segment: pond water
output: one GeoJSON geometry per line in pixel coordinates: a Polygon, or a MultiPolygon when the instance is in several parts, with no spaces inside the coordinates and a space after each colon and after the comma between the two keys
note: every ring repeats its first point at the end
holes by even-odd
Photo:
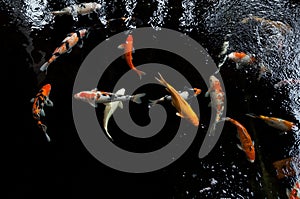
{"type": "MultiPolygon", "coordinates": [[[[19,123],[10,131],[9,146],[9,178],[7,182],[10,198],[36,197],[101,198],[195,198],[287,198],[286,189],[290,189],[300,177],[300,137],[298,129],[284,133],[278,131],[259,120],[248,117],[244,114],[252,113],[277,117],[292,121],[298,126],[300,121],[300,101],[299,97],[300,81],[300,3],[291,0],[273,1],[249,0],[243,1],[213,0],[184,0],[180,1],[160,0],[143,0],[95,1],[103,6],[98,12],[82,16],[65,15],[61,16],[54,16],[49,12],[85,1],[75,1],[33,0],[15,1],[3,0],[0,4],[0,13],[3,59],[10,60],[2,66],[9,70],[5,78],[6,84],[18,89],[18,96],[12,100],[19,113],[13,116],[19,123]],[[110,168],[97,161],[85,148],[76,131],[72,115],[72,99],[73,85],[80,66],[88,54],[101,42],[118,33],[140,27],[167,28],[182,32],[200,43],[207,51],[217,65],[223,61],[225,55],[220,55],[224,41],[230,42],[227,52],[242,51],[254,55],[259,64],[245,66],[237,70],[235,63],[227,59],[219,70],[226,88],[227,104],[227,115],[241,122],[247,129],[255,143],[257,157],[255,163],[251,164],[237,147],[236,128],[230,124],[225,124],[220,140],[210,154],[202,159],[198,159],[198,152],[210,119],[210,109],[207,105],[209,100],[203,96],[208,89],[202,79],[195,79],[193,75],[186,76],[197,87],[201,88],[202,92],[198,99],[201,112],[201,123],[196,139],[185,154],[168,167],[154,172],[139,174],[124,173],[110,168]],[[51,83],[52,87],[50,97],[55,106],[45,108],[48,133],[52,140],[49,144],[32,118],[30,100],[45,83],[51,83]],[[93,28],[85,40],[82,48],[74,47],[71,53],[62,56],[49,68],[47,75],[39,71],[40,66],[48,60],[54,50],[66,36],[70,32],[82,27],[93,28]],[[279,179],[272,163],[291,157],[295,174],[279,179]],[[119,19],[120,17],[133,18],[127,21],[118,20],[108,23],[109,19],[119,19]]],[[[118,132],[118,128],[112,119],[110,126],[115,144],[129,150],[149,151],[161,147],[173,137],[173,133],[159,136],[147,141],[136,140],[118,132]]],[[[147,49],[143,51],[138,51],[133,55],[136,66],[150,62],[179,65],[188,63],[165,52],[147,49]]],[[[108,71],[99,84],[103,90],[109,90],[118,77],[127,71],[125,62],[120,58],[112,64],[125,66],[116,71],[108,71]]],[[[132,118],[140,125],[147,125],[150,121],[145,103],[140,110],[133,111],[132,118]]],[[[146,99],[158,98],[162,92],[166,94],[160,86],[156,94],[149,88],[140,88],[150,93],[146,99]]],[[[178,121],[172,106],[166,103],[166,110],[172,112],[171,121],[178,121]]],[[[171,123],[166,125],[170,132],[177,126],[171,123]]],[[[100,118],[104,107],[98,107],[96,112],[100,118]]]]}

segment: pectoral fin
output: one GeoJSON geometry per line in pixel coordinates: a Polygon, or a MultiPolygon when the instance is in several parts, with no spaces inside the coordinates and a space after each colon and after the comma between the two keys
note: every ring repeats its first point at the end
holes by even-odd
{"type": "Polygon", "coordinates": [[[205,94],[205,97],[209,97],[210,96],[210,92],[208,90],[205,94]]]}
{"type": "Polygon", "coordinates": [[[44,117],[45,117],[45,113],[43,109],[40,110],[40,115],[44,117]]]}
{"type": "Polygon", "coordinates": [[[123,109],[123,103],[120,101],[118,105],[119,108],[123,109]]]}
{"type": "Polygon", "coordinates": [[[240,150],[244,151],[241,145],[237,144],[237,146],[240,150]]]}
{"type": "Polygon", "coordinates": [[[177,111],[176,115],[182,118],[184,118],[184,116],[178,112],[177,111]]]}
{"type": "Polygon", "coordinates": [[[35,98],[33,98],[29,101],[32,103],[34,102],[35,98]]]}
{"type": "Polygon", "coordinates": [[[97,102],[96,104],[94,100],[89,100],[88,103],[92,106],[96,108],[97,106],[97,102]]]}
{"type": "Polygon", "coordinates": [[[124,44],[120,44],[118,47],[118,49],[124,49],[126,44],[122,43],[124,44]]]}

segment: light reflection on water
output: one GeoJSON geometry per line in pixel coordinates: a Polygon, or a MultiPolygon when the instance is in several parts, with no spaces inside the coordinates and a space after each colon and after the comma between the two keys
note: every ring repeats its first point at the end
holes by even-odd
{"type": "Polygon", "coordinates": [[[168,0],[153,0],[153,2],[157,4],[157,10],[154,11],[152,17],[150,17],[150,19],[148,23],[149,24],[154,28],[156,29],[160,29],[165,23],[165,19],[168,15],[169,9],[168,2],[169,4],[168,0]]]}
{"type": "Polygon", "coordinates": [[[179,26],[182,27],[184,32],[191,32],[194,28],[198,26],[198,21],[196,15],[196,6],[199,2],[196,0],[183,0],[182,3],[182,10],[183,8],[182,16],[179,20],[180,23],[179,26]]]}

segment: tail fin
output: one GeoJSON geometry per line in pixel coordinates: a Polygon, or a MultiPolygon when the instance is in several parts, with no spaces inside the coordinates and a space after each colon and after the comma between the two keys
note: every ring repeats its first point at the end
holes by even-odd
{"type": "Polygon", "coordinates": [[[257,115],[256,115],[252,113],[249,113],[245,115],[253,118],[257,118],[257,115]]]}
{"type": "Polygon", "coordinates": [[[47,129],[47,126],[45,124],[39,123],[39,125],[42,129],[45,134],[47,141],[50,142],[51,140],[47,133],[46,134],[47,129]]]}
{"type": "Polygon", "coordinates": [[[46,62],[40,67],[40,71],[47,71],[47,69],[49,65],[49,64],[50,63],[46,62]]]}
{"type": "Polygon", "coordinates": [[[158,82],[165,86],[169,85],[167,83],[160,73],[158,73],[160,77],[160,79],[156,77],[155,78],[158,82]]]}
{"type": "Polygon", "coordinates": [[[209,136],[214,136],[215,135],[216,123],[213,123],[213,125],[211,129],[210,128],[209,136]]]}
{"type": "Polygon", "coordinates": [[[142,79],[142,75],[146,75],[146,73],[140,70],[136,69],[135,68],[136,73],[139,75],[140,81],[142,79]]]}
{"type": "Polygon", "coordinates": [[[145,96],[147,94],[143,93],[141,94],[137,94],[133,96],[132,101],[138,104],[142,103],[142,102],[140,98],[145,96]]]}
{"type": "Polygon", "coordinates": [[[149,100],[149,103],[148,107],[151,108],[157,104],[159,102],[164,100],[164,97],[161,98],[156,100],[149,100]]]}

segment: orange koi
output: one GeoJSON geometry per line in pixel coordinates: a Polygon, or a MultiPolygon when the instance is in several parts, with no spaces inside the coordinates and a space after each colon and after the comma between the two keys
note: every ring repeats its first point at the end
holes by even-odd
{"type": "Polygon", "coordinates": [[[216,111],[216,117],[213,126],[210,131],[210,135],[212,135],[213,136],[215,131],[216,125],[220,120],[224,110],[224,103],[225,93],[224,93],[219,80],[213,75],[211,75],[209,81],[210,87],[206,93],[205,95],[207,98],[210,94],[211,100],[209,106],[211,106],[211,104],[216,111]]]}
{"type": "Polygon", "coordinates": [[[291,191],[287,189],[286,192],[289,199],[300,199],[300,181],[297,181],[294,186],[291,190],[291,191]]]}
{"type": "Polygon", "coordinates": [[[78,44],[80,48],[82,47],[83,43],[83,38],[87,36],[88,30],[86,29],[81,29],[81,30],[71,33],[69,33],[65,39],[62,42],[60,46],[61,47],[57,47],[52,54],[51,58],[40,67],[40,70],[43,71],[47,71],[49,65],[53,62],[61,55],[65,53],[70,53],[73,47],[77,44],[78,44]]]}
{"type": "Polygon", "coordinates": [[[126,40],[126,43],[121,44],[117,47],[120,49],[124,49],[124,56],[126,61],[130,68],[136,72],[139,76],[140,80],[142,77],[142,75],[146,75],[146,73],[137,69],[134,65],[132,61],[133,57],[132,56],[132,52],[134,51],[133,44],[133,37],[130,33],[130,36],[129,34],[126,40]]]}
{"type": "Polygon", "coordinates": [[[46,132],[47,130],[47,126],[41,122],[41,116],[45,117],[44,106],[45,105],[53,107],[53,103],[49,98],[50,93],[51,89],[51,85],[49,84],[45,84],[40,90],[35,97],[36,98],[32,98],[31,101],[33,104],[32,111],[33,117],[37,122],[38,127],[40,127],[43,131],[44,132],[48,142],[50,142],[50,138],[46,132]]]}
{"type": "Polygon", "coordinates": [[[288,131],[292,130],[295,126],[296,125],[292,122],[278,118],[274,117],[270,117],[261,115],[249,114],[245,114],[248,116],[253,118],[257,118],[262,120],[267,124],[270,126],[282,131],[288,131]]]}
{"type": "Polygon", "coordinates": [[[171,104],[176,108],[178,112],[175,114],[180,117],[188,119],[194,126],[199,126],[199,119],[198,117],[191,107],[177,91],[168,83],[166,81],[161,75],[159,72],[160,79],[155,77],[156,80],[161,84],[166,87],[166,89],[171,95],[171,104]]]}
{"type": "Polygon", "coordinates": [[[250,136],[245,127],[237,121],[229,117],[224,118],[225,121],[228,121],[235,125],[237,129],[238,134],[237,135],[241,143],[241,145],[237,144],[238,148],[245,152],[246,155],[249,161],[252,163],[255,161],[255,153],[254,142],[252,141],[250,136]]]}

